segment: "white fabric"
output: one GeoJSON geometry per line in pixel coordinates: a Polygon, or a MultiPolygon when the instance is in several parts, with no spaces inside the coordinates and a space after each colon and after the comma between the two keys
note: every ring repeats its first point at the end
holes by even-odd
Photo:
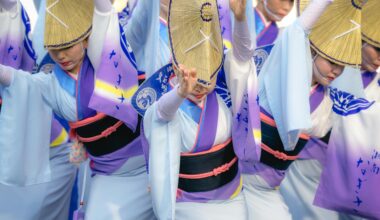
{"type": "Polygon", "coordinates": [[[13,81],[9,87],[0,88],[3,99],[2,107],[0,117],[0,149],[2,153],[0,155],[0,183],[8,185],[15,185],[22,186],[36,184],[50,181],[49,150],[51,117],[52,113],[50,108],[46,106],[41,98],[41,89],[36,85],[30,85],[28,82],[29,73],[18,71],[14,71],[20,74],[15,74],[13,81]],[[30,158],[39,158],[38,162],[30,158]],[[30,113],[34,117],[28,117],[30,113]],[[45,145],[46,148],[40,147],[45,145]]]}
{"type": "Polygon", "coordinates": [[[209,220],[213,219],[218,220],[246,220],[247,213],[244,195],[241,193],[236,197],[227,201],[219,202],[203,203],[185,202],[177,203],[176,208],[176,220],[188,220],[192,219],[201,220],[209,220]]]}
{"type": "Polygon", "coordinates": [[[285,150],[293,150],[297,142],[300,131],[311,127],[309,99],[309,95],[312,73],[312,61],[311,57],[310,44],[305,32],[297,19],[293,24],[286,28],[281,36],[277,39],[276,43],[261,70],[259,77],[259,95],[260,105],[268,112],[272,114],[276,122],[279,133],[285,150]]]}
{"type": "Polygon", "coordinates": [[[0,184],[0,219],[5,220],[23,219],[24,220],[55,219],[68,219],[70,201],[72,188],[75,178],[76,169],[68,160],[68,151],[69,149],[67,145],[50,148],[50,163],[52,174],[52,178],[50,182],[25,187],[11,186],[7,186],[0,184]]]}
{"type": "Polygon", "coordinates": [[[119,220],[133,220],[137,219],[146,220],[151,220],[156,219],[152,209],[151,197],[148,185],[148,177],[145,169],[143,156],[130,159],[126,164],[122,171],[117,171],[125,174],[122,176],[113,176],[95,175],[91,180],[91,189],[89,195],[89,202],[87,205],[86,214],[85,218],[91,220],[102,220],[106,219],[119,220]],[[128,176],[124,175],[128,172],[128,176]]]}
{"type": "MultiPolygon", "coordinates": [[[[331,220],[344,218],[349,219],[355,219],[355,217],[325,209],[323,209],[313,205],[314,196],[318,186],[320,177],[322,170],[321,164],[316,160],[313,160],[297,160],[290,166],[285,178],[281,185],[281,193],[286,201],[293,215],[294,219],[327,219],[331,220]]],[[[322,137],[331,129],[333,122],[332,102],[329,96],[329,91],[325,91],[324,98],[319,106],[312,114],[312,128],[308,130],[308,133],[316,137],[322,137]]],[[[331,87],[337,88],[351,93],[360,97],[364,97],[364,94],[360,70],[349,67],[346,67],[341,76],[340,76],[332,82],[331,87]]],[[[367,93],[368,86],[365,93],[367,93]]]]}
{"type": "Polygon", "coordinates": [[[345,67],[341,75],[333,81],[330,85],[330,87],[337,88],[342,91],[346,91],[349,92],[357,97],[363,98],[365,97],[363,84],[362,81],[361,71],[358,69],[351,67],[345,67]]]}
{"type": "MultiPolygon", "coordinates": [[[[155,56],[160,53],[159,48],[159,1],[140,0],[137,5],[132,16],[128,21],[126,28],[126,33],[127,39],[134,53],[139,70],[145,71],[148,77],[161,67],[155,56]]],[[[108,28],[108,24],[112,16],[117,16],[115,8],[107,11],[107,6],[99,11],[96,7],[94,12],[92,33],[90,36],[89,43],[95,47],[88,47],[88,54],[94,68],[97,69],[100,62],[101,54],[103,48],[98,46],[103,44],[108,28]]]]}
{"type": "Polygon", "coordinates": [[[369,100],[374,100],[379,102],[380,100],[380,91],[379,93],[380,86],[379,82],[380,78],[380,73],[378,72],[377,71],[376,75],[370,84],[366,87],[365,92],[366,98],[369,100]]]}
{"type": "MultiPolygon", "coordinates": [[[[157,116],[157,103],[154,103],[147,111],[144,117],[144,129],[146,137],[150,145],[149,168],[149,173],[152,190],[153,207],[156,214],[159,219],[175,219],[176,205],[176,192],[178,184],[179,162],[181,152],[189,152],[192,148],[196,140],[197,124],[179,109],[173,119],[169,122],[161,121],[157,116]]],[[[224,143],[227,139],[231,137],[232,117],[231,111],[226,107],[221,98],[217,95],[219,107],[218,125],[214,145],[224,143]]],[[[245,73],[254,71],[251,65],[239,65],[235,58],[230,53],[225,60],[225,65],[230,67],[225,69],[227,75],[231,75],[231,71],[235,74],[241,74],[248,75],[245,73]]],[[[180,209],[186,212],[193,212],[193,209],[180,209]]],[[[207,207],[204,211],[199,211],[207,215],[207,207]]],[[[245,88],[238,88],[243,90],[245,88]]]]}
{"type": "Polygon", "coordinates": [[[182,103],[184,99],[178,95],[178,87],[177,85],[174,89],[169,92],[158,101],[157,106],[157,112],[158,116],[161,120],[168,121],[172,120],[179,107],[182,103]]]}
{"type": "Polygon", "coordinates": [[[313,205],[313,202],[316,190],[319,184],[320,175],[322,171],[321,164],[316,160],[297,160],[292,163],[289,169],[284,180],[281,185],[280,190],[292,215],[294,220],[309,220],[318,219],[339,220],[339,213],[324,209],[318,207],[313,205]]]}
{"type": "Polygon", "coordinates": [[[254,219],[263,220],[269,219],[284,220],[291,220],[292,217],[278,189],[276,189],[268,185],[264,179],[257,175],[243,175],[243,192],[247,205],[248,214],[249,220],[256,220],[254,219]]]}
{"type": "Polygon", "coordinates": [[[332,102],[329,96],[329,91],[327,88],[325,92],[324,91],[324,96],[322,101],[317,108],[312,112],[310,117],[311,117],[312,124],[311,128],[304,131],[303,132],[312,136],[321,138],[325,136],[330,130],[332,126],[332,102]]]}
{"type": "Polygon", "coordinates": [[[0,64],[0,84],[5,87],[10,85],[13,77],[12,70],[12,68],[5,66],[0,64]]]}
{"type": "Polygon", "coordinates": [[[323,12],[326,8],[329,5],[334,1],[332,0],[314,0],[309,3],[309,4],[305,9],[301,15],[299,19],[302,26],[305,30],[306,31],[308,31],[312,29],[314,25],[317,21],[319,17],[323,12]]]}
{"type": "Polygon", "coordinates": [[[32,42],[33,40],[33,46],[36,52],[37,56],[37,64],[40,64],[42,60],[47,52],[44,48],[44,33],[45,27],[44,29],[45,23],[45,19],[46,9],[45,11],[46,5],[46,0],[37,0],[39,1],[34,1],[35,5],[36,8],[38,12],[38,16],[37,21],[35,27],[33,31],[32,42]]]}
{"type": "Polygon", "coordinates": [[[160,52],[159,19],[159,11],[160,1],[144,0],[139,0],[134,10],[131,18],[128,22],[126,34],[128,40],[134,52],[139,69],[140,70],[145,71],[146,77],[147,78],[161,67],[162,67],[156,58],[160,52]]]}
{"type": "Polygon", "coordinates": [[[255,41],[252,41],[251,38],[249,31],[248,23],[247,22],[243,22],[235,21],[234,26],[233,37],[232,42],[233,40],[233,46],[238,47],[240,47],[233,50],[234,56],[235,56],[237,60],[244,62],[253,57],[255,47],[256,47],[255,41]]]}

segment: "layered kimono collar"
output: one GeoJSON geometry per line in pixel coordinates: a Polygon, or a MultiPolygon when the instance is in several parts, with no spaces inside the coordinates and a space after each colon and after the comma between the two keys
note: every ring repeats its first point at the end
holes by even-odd
{"type": "Polygon", "coordinates": [[[20,69],[31,72],[35,64],[36,54],[32,46],[32,43],[29,37],[31,29],[30,22],[29,18],[21,3],[17,3],[17,8],[15,12],[6,12],[0,13],[0,18],[3,19],[2,25],[0,33],[0,63],[14,68],[16,69],[20,69]]]}

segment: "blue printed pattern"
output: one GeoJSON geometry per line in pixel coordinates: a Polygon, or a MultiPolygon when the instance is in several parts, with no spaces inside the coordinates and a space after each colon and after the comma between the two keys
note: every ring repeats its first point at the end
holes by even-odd
{"type": "Polygon", "coordinates": [[[349,93],[341,91],[335,88],[330,87],[330,97],[333,102],[333,111],[337,114],[342,116],[346,116],[359,113],[360,111],[365,110],[371,107],[374,103],[374,101],[370,102],[367,100],[363,98],[357,98],[353,95],[349,93]]]}
{"type": "Polygon", "coordinates": [[[257,72],[257,74],[259,74],[265,62],[269,56],[270,53],[274,45],[275,44],[270,44],[272,45],[268,45],[256,48],[254,54],[253,58],[256,66],[257,72]]]}
{"type": "Polygon", "coordinates": [[[37,58],[36,52],[35,52],[33,48],[31,38],[30,40],[31,26],[30,21],[28,16],[24,8],[22,7],[21,13],[22,17],[22,20],[25,27],[25,31],[24,46],[29,56],[35,61],[37,58]]]}
{"type": "Polygon", "coordinates": [[[372,154],[371,155],[368,159],[360,157],[356,162],[356,167],[358,171],[357,175],[355,175],[356,180],[355,190],[353,194],[353,198],[352,202],[353,202],[355,208],[352,210],[355,212],[359,212],[360,208],[365,204],[366,204],[365,198],[369,197],[361,194],[363,193],[361,193],[366,186],[366,182],[370,180],[371,176],[375,176],[380,175],[380,154],[377,150],[373,150],[372,154]]]}
{"type": "Polygon", "coordinates": [[[228,107],[230,108],[232,104],[231,97],[231,95],[227,86],[224,69],[223,66],[218,74],[215,88],[215,92],[220,96],[227,106],[228,107]]]}

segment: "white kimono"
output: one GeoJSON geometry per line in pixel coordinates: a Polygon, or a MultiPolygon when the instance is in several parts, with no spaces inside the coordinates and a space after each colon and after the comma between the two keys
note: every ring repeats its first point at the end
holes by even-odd
{"type": "MultiPolygon", "coordinates": [[[[337,212],[315,206],[313,203],[322,170],[322,164],[327,150],[324,144],[320,146],[320,153],[311,153],[311,157],[317,157],[297,160],[291,165],[287,174],[281,186],[281,192],[285,199],[295,219],[303,219],[307,218],[316,219],[339,219],[343,218],[350,219],[358,219],[360,218],[337,212]]],[[[362,93],[363,88],[362,81],[359,70],[355,70],[351,68],[345,68],[345,70],[339,78],[332,82],[332,87],[337,87],[344,91],[349,91],[359,97],[365,96],[368,100],[380,100],[378,95],[379,87],[378,83],[379,75],[378,73],[364,90],[365,94],[362,93]]],[[[324,98],[323,103],[329,103],[326,105],[320,105],[317,110],[312,115],[313,121],[318,122],[323,125],[326,121],[322,119],[328,118],[330,122],[333,120],[332,115],[332,103],[327,90],[324,98]]],[[[331,122],[327,123],[332,126],[331,122]]],[[[316,137],[321,137],[320,135],[316,137]]]]}
{"type": "MultiPolygon", "coordinates": [[[[190,152],[196,140],[198,124],[191,119],[181,109],[177,110],[172,120],[168,121],[162,120],[157,113],[158,105],[156,101],[147,111],[144,117],[144,131],[150,146],[149,155],[149,173],[154,211],[159,219],[246,219],[246,215],[245,200],[240,193],[240,186],[231,199],[219,201],[208,201],[207,203],[189,202],[176,202],[180,159],[180,154],[184,152],[190,152]]],[[[231,138],[232,116],[231,110],[226,106],[221,97],[217,95],[217,99],[219,107],[218,124],[215,138],[214,145],[221,144],[231,138]]],[[[224,68],[228,81],[230,75],[247,75],[249,72],[255,74],[255,68],[252,61],[245,63],[236,60],[230,50],[225,58],[224,68]]],[[[238,94],[244,91],[237,91],[238,94]]]]}
{"type": "MultiPolygon", "coordinates": [[[[10,86],[0,86],[0,92],[4,100],[0,122],[0,133],[4,138],[0,138],[0,148],[12,145],[12,149],[27,149],[22,153],[14,150],[11,155],[0,155],[10,159],[0,161],[3,169],[1,173],[2,178],[9,180],[5,172],[20,174],[23,179],[11,179],[19,184],[42,182],[46,182],[51,180],[49,160],[49,148],[50,128],[52,109],[55,113],[68,121],[77,121],[76,98],[62,88],[55,75],[42,73],[31,75],[22,71],[14,70],[12,74],[12,80],[10,86]],[[18,165],[21,160],[31,164],[20,168],[28,167],[32,169],[26,171],[18,172],[18,165]],[[26,159],[11,161],[11,157],[16,159],[18,154],[26,159]],[[33,146],[27,145],[32,142],[33,146]],[[24,148],[18,146],[25,146],[24,148]]],[[[129,160],[115,173],[115,177],[101,176],[95,176],[93,189],[90,195],[91,204],[89,202],[87,217],[91,219],[112,219],[118,217],[125,219],[136,219],[145,216],[145,219],[154,219],[151,203],[150,196],[147,190],[147,178],[144,158],[140,156],[129,160]],[[115,178],[121,180],[115,182],[115,178]],[[114,193],[116,189],[118,193],[114,193]],[[106,204],[114,204],[110,206],[106,204]]],[[[157,33],[151,32],[144,38],[145,28],[149,25],[155,26],[152,17],[156,16],[158,24],[158,2],[152,6],[149,1],[141,1],[136,12],[140,10],[140,15],[145,14],[145,20],[141,21],[137,18],[127,25],[127,35],[130,35],[130,44],[136,49],[138,62],[149,63],[145,59],[151,56],[149,48],[149,42],[156,42],[157,33]]],[[[94,20],[94,31],[98,33],[91,36],[89,43],[88,54],[95,71],[100,61],[101,47],[98,45],[103,45],[109,22],[117,22],[117,14],[110,12],[105,14],[95,13],[94,20]]],[[[39,219],[47,216],[40,216],[39,219]]],[[[116,31],[110,33],[120,33],[116,31]]]]}

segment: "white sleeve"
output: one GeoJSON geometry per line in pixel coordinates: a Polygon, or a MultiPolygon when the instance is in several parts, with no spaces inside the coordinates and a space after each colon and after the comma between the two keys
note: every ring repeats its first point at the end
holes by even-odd
{"type": "Polygon", "coordinates": [[[177,92],[178,86],[176,86],[173,90],[163,95],[157,102],[157,114],[158,118],[164,121],[171,121],[174,117],[184,99],[185,98],[180,97],[177,92]]]}
{"type": "Polygon", "coordinates": [[[143,122],[144,124],[144,132],[149,144],[149,181],[151,185],[151,192],[153,209],[158,219],[163,219],[174,220],[175,216],[176,194],[177,194],[179,171],[181,147],[182,143],[181,138],[181,127],[179,115],[177,113],[171,122],[164,122],[157,117],[157,103],[155,103],[149,107],[145,114],[143,122]]]}
{"type": "Polygon", "coordinates": [[[0,84],[4,87],[6,87],[10,85],[12,81],[13,77],[13,71],[14,69],[10,67],[5,66],[0,64],[0,84]]]}
{"type": "Polygon", "coordinates": [[[323,13],[328,6],[334,1],[332,0],[313,0],[307,7],[304,11],[299,18],[300,23],[302,27],[303,27],[305,31],[308,31],[312,29],[314,24],[316,23],[319,18],[323,13]]]}
{"type": "Polygon", "coordinates": [[[90,60],[94,69],[97,70],[101,62],[101,58],[106,38],[107,33],[114,34],[119,34],[119,29],[115,30],[109,30],[110,25],[111,21],[114,22],[118,22],[117,12],[112,8],[109,12],[99,12],[95,7],[93,19],[92,32],[89,38],[87,53],[90,60]]]}
{"type": "Polygon", "coordinates": [[[301,130],[308,130],[311,126],[309,97],[312,74],[312,61],[310,47],[310,43],[304,30],[297,19],[292,25],[288,26],[277,40],[268,58],[265,62],[261,70],[259,77],[259,94],[260,106],[262,107],[274,117],[281,139],[284,145],[284,149],[289,151],[294,149],[298,140],[301,130]]]}
{"type": "Polygon", "coordinates": [[[160,64],[156,58],[160,53],[159,16],[159,11],[160,1],[156,0],[139,0],[136,7],[133,12],[132,16],[128,22],[127,27],[126,33],[127,39],[131,46],[135,56],[140,71],[144,71],[147,78],[157,70],[161,68],[160,64]]]}
{"type": "Polygon", "coordinates": [[[244,94],[246,93],[248,88],[248,84],[252,84],[257,87],[257,77],[255,64],[253,63],[253,59],[249,59],[248,61],[244,62],[238,60],[235,56],[231,49],[227,53],[225,60],[224,67],[226,77],[227,85],[231,94],[232,108],[234,116],[239,110],[243,99],[244,94]]]}
{"type": "MultiPolygon", "coordinates": [[[[40,98],[41,96],[43,102],[49,106],[53,111],[62,117],[69,121],[76,121],[76,112],[75,97],[73,97],[69,94],[60,86],[58,81],[53,74],[46,74],[42,72],[34,74],[20,70],[16,70],[7,66],[4,72],[4,66],[0,65],[0,74],[1,94],[9,87],[14,87],[22,82],[26,89],[24,93],[28,96],[31,95],[27,92],[32,90],[26,88],[33,88],[36,90],[41,91],[40,98]]],[[[17,99],[18,96],[9,96],[13,99],[17,99]]]]}
{"type": "Polygon", "coordinates": [[[0,183],[8,185],[24,186],[49,182],[51,178],[50,171],[49,152],[52,110],[44,101],[42,95],[44,91],[35,83],[32,82],[30,74],[19,70],[14,70],[13,79],[9,86],[1,89],[1,94],[3,99],[0,117],[0,147],[2,151],[0,155],[0,183]]]}

